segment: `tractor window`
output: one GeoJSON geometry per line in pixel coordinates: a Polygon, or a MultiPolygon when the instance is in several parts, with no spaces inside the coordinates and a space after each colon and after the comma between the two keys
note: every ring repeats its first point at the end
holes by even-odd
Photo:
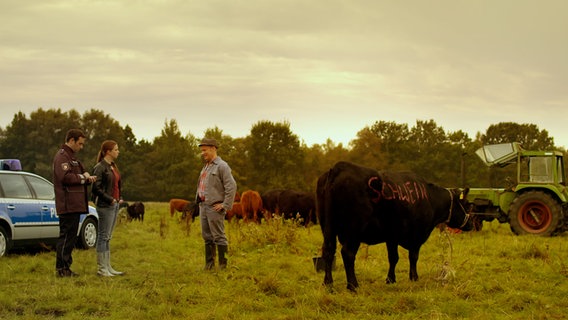
{"type": "Polygon", "coordinates": [[[554,183],[553,170],[553,166],[552,157],[530,157],[528,162],[529,170],[529,181],[539,183],[554,183]]]}
{"type": "Polygon", "coordinates": [[[561,157],[556,157],[557,166],[558,182],[560,184],[565,185],[565,181],[563,163],[563,158],[561,157]]]}

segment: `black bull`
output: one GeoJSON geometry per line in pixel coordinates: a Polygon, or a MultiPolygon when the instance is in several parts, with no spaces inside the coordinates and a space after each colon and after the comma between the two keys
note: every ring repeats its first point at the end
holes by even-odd
{"type": "MultiPolygon", "coordinates": [[[[317,209],[324,240],[322,250],[325,267],[324,284],[329,286],[333,283],[332,272],[332,264],[336,249],[336,237],[342,245],[341,252],[346,274],[348,290],[355,290],[358,286],[354,268],[356,254],[362,242],[371,245],[386,242],[389,262],[389,268],[386,283],[396,283],[395,268],[399,258],[397,249],[399,245],[408,250],[410,266],[410,281],[418,281],[418,276],[416,268],[420,248],[426,241],[434,228],[439,224],[445,222],[449,227],[461,229],[465,231],[472,229],[472,223],[460,199],[460,191],[452,191],[430,183],[412,173],[379,172],[373,169],[346,162],[338,162],[334,167],[320,177],[317,184],[317,209]]],[[[465,199],[466,189],[461,199],[465,199]]]]}

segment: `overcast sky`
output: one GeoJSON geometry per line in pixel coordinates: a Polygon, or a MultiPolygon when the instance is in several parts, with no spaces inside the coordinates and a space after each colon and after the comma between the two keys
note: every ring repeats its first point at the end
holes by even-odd
{"type": "Polygon", "coordinates": [[[433,120],[447,131],[464,130],[473,138],[492,124],[503,122],[530,123],[548,131],[557,145],[568,147],[568,1],[562,0],[430,0],[426,1],[348,0],[249,0],[245,1],[185,0],[107,0],[0,0],[0,108],[2,112],[0,127],[5,128],[18,110],[28,114],[40,107],[83,111],[94,108],[109,114],[123,126],[129,124],[138,139],[152,140],[159,135],[166,122],[175,118],[183,135],[190,133],[201,138],[205,129],[216,126],[234,138],[247,136],[252,126],[259,121],[289,122],[293,132],[309,145],[325,142],[327,138],[347,145],[362,128],[382,120],[415,125],[417,120],[433,120]]]}

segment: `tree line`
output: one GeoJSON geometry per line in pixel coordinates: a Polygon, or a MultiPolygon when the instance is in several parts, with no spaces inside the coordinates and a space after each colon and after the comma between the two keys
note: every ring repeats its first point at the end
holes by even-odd
{"type": "Polygon", "coordinates": [[[486,167],[474,153],[481,145],[518,141],[527,150],[563,150],[555,147],[553,138],[535,125],[504,122],[489,126],[485,133],[478,132],[473,139],[464,131],[447,132],[433,120],[418,120],[414,126],[377,120],[374,124],[362,128],[348,146],[328,140],[322,144],[307,145],[291,131],[289,122],[259,121],[253,125],[249,134],[244,137],[230,137],[217,127],[209,128],[199,137],[191,133],[182,134],[175,120],[166,121],[160,135],[151,141],[137,139],[128,125],[124,126],[101,110],[91,109],[81,114],[75,110],[47,109],[39,108],[28,116],[21,112],[16,113],[11,123],[0,130],[0,159],[20,159],[24,170],[32,172],[52,180],[52,158],[63,143],[67,129],[80,127],[87,136],[86,146],[78,156],[87,168],[92,168],[96,161],[96,155],[103,141],[109,139],[117,141],[121,153],[117,161],[123,180],[123,194],[126,201],[167,201],[171,198],[193,199],[196,191],[198,175],[203,165],[198,146],[199,140],[205,136],[217,139],[220,143],[219,154],[231,167],[240,192],[251,189],[263,192],[272,189],[293,189],[314,192],[317,178],[339,160],[345,160],[381,170],[406,170],[415,172],[430,181],[446,187],[502,187],[506,173],[498,173],[486,167]]]}

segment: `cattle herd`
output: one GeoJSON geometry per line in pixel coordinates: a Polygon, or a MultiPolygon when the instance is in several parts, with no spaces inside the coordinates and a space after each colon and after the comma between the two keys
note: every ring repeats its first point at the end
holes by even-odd
{"type": "MultiPolygon", "coordinates": [[[[237,192],[234,200],[233,207],[226,213],[226,219],[230,221],[234,219],[241,219],[246,222],[252,222],[261,223],[263,219],[269,219],[275,215],[281,216],[286,219],[294,219],[304,225],[315,224],[317,223],[315,196],[310,193],[287,189],[269,190],[262,195],[258,192],[253,190],[246,190],[241,194],[237,192]]],[[[169,203],[170,209],[170,215],[172,218],[177,211],[182,213],[181,220],[185,219],[187,213],[189,213],[192,219],[199,215],[198,205],[194,202],[182,199],[171,199],[169,203]]]]}
{"type": "MultiPolygon", "coordinates": [[[[408,250],[409,264],[409,277],[411,281],[418,281],[417,264],[421,246],[425,243],[436,226],[443,224],[456,230],[470,231],[473,227],[465,201],[468,189],[447,189],[429,182],[411,172],[400,172],[380,171],[348,162],[340,161],[318,178],[315,194],[289,189],[280,189],[270,190],[262,194],[252,189],[236,194],[232,209],[227,212],[226,220],[241,219],[246,222],[259,223],[276,215],[286,219],[295,219],[305,226],[319,223],[323,235],[322,256],[325,271],[324,284],[331,288],[333,283],[332,270],[338,240],[341,245],[341,253],[349,290],[355,291],[359,286],[355,273],[355,258],[361,243],[370,245],[386,243],[389,267],[386,279],[387,284],[396,282],[395,268],[399,259],[398,245],[408,250]]],[[[182,199],[170,199],[170,216],[180,211],[182,220],[194,219],[199,213],[198,205],[194,202],[182,199]]],[[[136,217],[140,209],[141,208],[128,206],[128,213],[136,217]]],[[[143,204],[142,208],[141,220],[143,220],[143,204]]]]}

